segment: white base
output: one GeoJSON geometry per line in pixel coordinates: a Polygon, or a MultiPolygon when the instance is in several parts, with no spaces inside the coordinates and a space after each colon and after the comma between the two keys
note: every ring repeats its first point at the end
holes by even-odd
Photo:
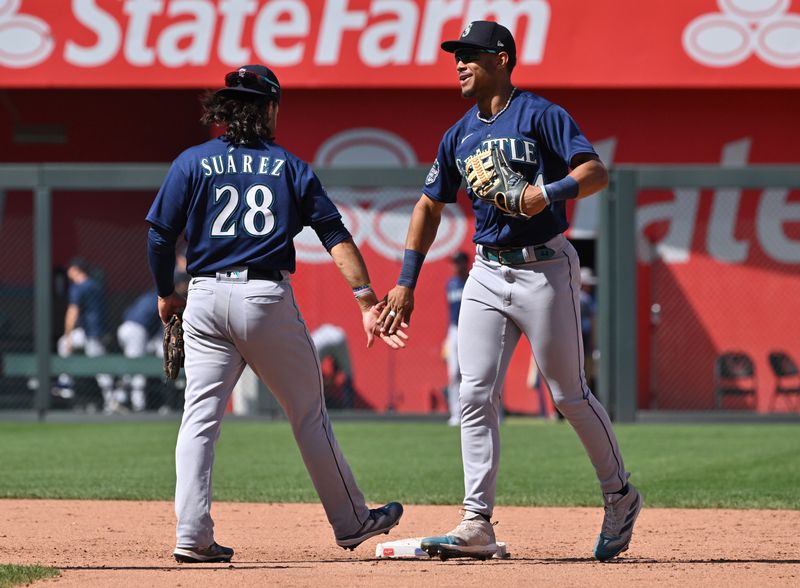
{"type": "MultiPolygon", "coordinates": [[[[431,559],[427,552],[421,549],[421,538],[411,538],[376,544],[375,558],[393,558],[391,559],[406,558],[431,559]]],[[[497,551],[491,559],[505,559],[510,557],[505,542],[496,541],[497,551]]]]}

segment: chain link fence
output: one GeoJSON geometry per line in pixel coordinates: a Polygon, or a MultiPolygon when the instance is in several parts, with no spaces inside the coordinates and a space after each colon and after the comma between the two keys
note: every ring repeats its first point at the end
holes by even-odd
{"type": "MultiPolygon", "coordinates": [[[[686,177],[685,168],[658,171],[636,171],[639,183],[631,182],[602,199],[600,237],[598,241],[600,360],[597,391],[617,417],[627,421],[635,411],[698,411],[739,408],[761,412],[796,410],[800,395],[776,391],[792,388],[793,379],[775,374],[775,365],[789,366],[784,359],[769,360],[776,352],[800,362],[800,311],[796,294],[800,289],[800,204],[798,192],[783,188],[755,188],[768,174],[744,170],[742,177],[713,176],[719,169],[694,178],[697,188],[674,188],[686,177]],[[721,359],[727,352],[736,354],[729,366],[721,359]],[[752,375],[748,373],[742,354],[752,362],[752,375]],[[726,186],[712,191],[701,187],[719,184],[726,186]]],[[[160,373],[160,324],[153,320],[144,338],[122,328],[139,307],[155,319],[155,298],[146,259],[146,214],[166,166],[86,166],[82,169],[37,167],[33,175],[0,168],[0,353],[4,362],[0,380],[0,410],[46,410],[89,412],[177,412],[182,406],[183,381],[167,382],[160,373]],[[75,265],[83,266],[97,310],[84,337],[65,349],[63,338],[75,265]],[[128,348],[135,335],[141,342],[136,353],[128,348]],[[42,215],[43,203],[49,203],[49,215],[42,215]]],[[[453,252],[470,248],[473,220],[468,206],[448,208],[418,287],[412,344],[399,355],[378,344],[367,352],[359,313],[347,286],[314,235],[306,230],[297,239],[298,272],[291,279],[307,327],[324,354],[323,371],[328,407],[420,413],[446,412],[441,392],[448,380],[440,351],[448,327],[444,294],[453,252]]],[[[389,289],[397,277],[409,215],[419,195],[417,179],[427,170],[368,170],[373,175],[341,169],[320,173],[361,250],[379,296],[389,289]],[[349,188],[355,176],[364,184],[349,188]]],[[[229,409],[240,414],[280,414],[277,404],[254,377],[243,377],[229,409]]],[[[524,387],[524,376],[510,370],[506,383],[507,396],[524,387]]]]}
{"type": "MultiPolygon", "coordinates": [[[[52,195],[51,272],[49,347],[53,355],[52,375],[41,391],[50,410],[72,410],[85,412],[176,411],[182,406],[182,382],[168,382],[158,373],[161,332],[156,309],[156,298],[144,256],[146,228],[143,218],[153,193],[135,192],[100,192],[54,191],[52,195]],[[57,362],[62,358],[97,360],[118,357],[153,357],[147,372],[116,370],[110,373],[86,374],[80,365],[64,372],[59,371],[57,362]],[[65,329],[70,327],[70,306],[80,308],[69,337],[65,337],[65,329]]],[[[35,311],[34,244],[32,238],[35,212],[31,193],[7,192],[0,228],[2,247],[0,270],[3,327],[0,342],[3,358],[3,375],[0,381],[2,409],[27,410],[35,409],[40,383],[34,368],[35,311]]]]}
{"type": "MultiPolygon", "coordinates": [[[[33,299],[34,278],[33,273],[33,252],[32,241],[34,218],[32,193],[23,191],[0,191],[0,353],[4,357],[10,353],[32,354],[34,347],[33,318],[34,314],[33,299]]],[[[32,409],[34,405],[33,381],[24,376],[3,376],[0,380],[0,410],[17,409],[32,409]]]]}
{"type": "MultiPolygon", "coordinates": [[[[46,171],[31,179],[46,188],[47,215],[38,209],[37,191],[4,191],[0,235],[3,244],[0,271],[3,328],[0,334],[0,410],[72,411],[86,413],[176,412],[182,408],[184,380],[169,382],[161,373],[161,327],[157,317],[157,299],[146,259],[147,212],[167,167],[161,166],[114,170],[101,166],[86,166],[84,179],[69,166],[55,166],[49,180],[46,171]],[[38,339],[45,340],[48,377],[40,387],[42,362],[36,348],[38,339]],[[49,225],[47,244],[36,241],[37,224],[49,225]],[[37,319],[42,299],[48,315],[46,330],[37,319]],[[86,189],[63,189],[64,184],[85,183],[86,189]],[[77,306],[80,310],[76,318],[69,315],[77,306]],[[127,190],[108,189],[118,183],[127,190]]],[[[430,376],[432,383],[404,380],[387,348],[366,352],[361,318],[351,292],[312,230],[306,230],[295,241],[299,271],[291,277],[295,293],[309,330],[322,356],[322,367],[326,398],[329,408],[429,412],[431,403],[427,397],[417,406],[401,406],[418,399],[417,388],[441,389],[446,381],[445,373],[430,376]]],[[[394,175],[415,188],[389,186],[382,170],[371,170],[376,186],[341,187],[350,176],[335,169],[331,193],[371,269],[373,282],[385,292],[396,279],[409,215],[419,195],[417,181],[421,172],[394,175]]],[[[280,414],[279,406],[248,369],[231,398],[229,410],[241,414],[280,414]]],[[[456,208],[446,214],[442,224],[444,237],[430,254],[430,262],[449,265],[449,255],[470,238],[464,214],[456,208]]],[[[436,344],[419,347],[413,354],[433,354],[422,360],[438,365],[438,334],[436,344]]],[[[184,257],[178,254],[176,279],[188,286],[184,257]]],[[[18,174],[10,180],[0,172],[0,183],[20,183],[18,174]]],[[[432,311],[446,317],[437,306],[432,311]]]]}
{"type": "Polygon", "coordinates": [[[665,201],[658,195],[640,195],[637,213],[642,237],[640,251],[640,305],[648,354],[643,363],[646,374],[645,408],[675,410],[745,409],[763,411],[792,410],[793,397],[774,398],[781,376],[769,355],[782,354],[791,361],[800,359],[800,289],[800,217],[797,213],[799,193],[783,189],[741,191],[726,189],[714,191],[678,190],[665,201]],[[674,208],[666,213],[665,204],[674,208]]]}

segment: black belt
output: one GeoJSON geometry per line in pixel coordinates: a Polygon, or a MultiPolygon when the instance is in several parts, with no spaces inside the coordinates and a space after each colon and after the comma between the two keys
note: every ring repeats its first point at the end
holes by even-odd
{"type": "MultiPolygon", "coordinates": [[[[283,280],[283,275],[281,270],[259,270],[248,268],[247,274],[248,280],[258,280],[281,281],[283,280]]],[[[211,272],[201,272],[190,274],[194,277],[209,277],[216,278],[218,273],[218,272],[215,271],[211,272]]],[[[225,272],[227,270],[219,270],[219,272],[225,272]]]]}
{"type": "Polygon", "coordinates": [[[537,261],[552,259],[556,252],[546,245],[538,245],[525,247],[511,248],[494,248],[483,245],[480,245],[479,253],[485,258],[491,261],[495,261],[504,265],[517,265],[537,261]],[[525,254],[526,249],[528,252],[528,259],[526,259],[525,254]]]}

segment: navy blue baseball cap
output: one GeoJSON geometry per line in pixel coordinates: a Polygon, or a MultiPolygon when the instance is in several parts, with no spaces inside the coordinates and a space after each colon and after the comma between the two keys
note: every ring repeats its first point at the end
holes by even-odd
{"type": "Polygon", "coordinates": [[[255,64],[251,65],[245,65],[236,70],[225,75],[225,87],[217,90],[216,94],[233,97],[244,94],[260,95],[276,102],[280,102],[281,90],[280,85],[276,75],[270,69],[263,65],[255,64]]]}
{"type": "Polygon", "coordinates": [[[509,64],[512,68],[516,62],[516,46],[511,32],[504,26],[492,21],[473,21],[466,26],[458,40],[444,41],[440,47],[445,51],[453,53],[461,49],[477,49],[495,53],[506,52],[509,56],[509,64]]]}

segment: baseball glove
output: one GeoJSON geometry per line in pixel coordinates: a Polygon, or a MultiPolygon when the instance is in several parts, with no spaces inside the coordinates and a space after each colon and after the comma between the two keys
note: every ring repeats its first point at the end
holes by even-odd
{"type": "Polygon", "coordinates": [[[529,218],[522,210],[522,197],[525,189],[529,184],[521,174],[513,170],[508,163],[503,152],[496,145],[489,149],[481,151],[467,158],[465,164],[466,178],[474,194],[479,198],[492,204],[506,214],[510,216],[529,218]]]}
{"type": "Polygon", "coordinates": [[[178,314],[173,314],[169,322],[164,327],[163,350],[163,362],[164,372],[167,378],[173,380],[177,379],[181,368],[184,364],[184,343],[182,319],[178,314]]]}

